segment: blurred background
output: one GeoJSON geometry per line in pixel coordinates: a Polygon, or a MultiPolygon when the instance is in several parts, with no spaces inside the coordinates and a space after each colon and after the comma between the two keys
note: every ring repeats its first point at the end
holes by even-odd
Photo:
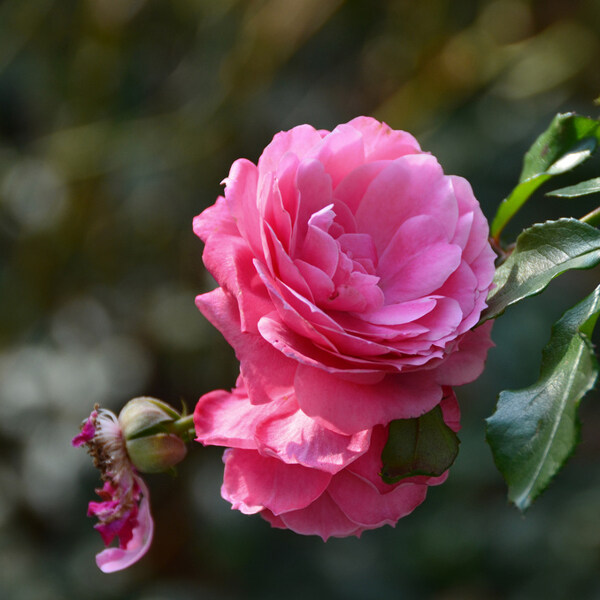
{"type": "MultiPolygon", "coordinates": [[[[254,161],[276,132],[304,122],[327,129],[363,113],[415,134],[424,148],[436,154],[447,172],[468,177],[489,219],[517,180],[523,153],[559,110],[599,116],[592,100],[600,94],[600,2],[596,0],[422,0],[373,1],[345,0],[1,0],[0,15],[0,597],[7,600],[118,599],[148,600],[235,599],[476,599],[600,599],[600,409],[593,393],[582,402],[582,441],[575,456],[525,518],[507,504],[505,488],[484,441],[484,418],[492,413],[499,390],[532,384],[552,321],[597,284],[598,270],[567,275],[552,284],[550,292],[508,311],[496,324],[486,373],[479,381],[457,391],[464,412],[461,453],[446,485],[430,490],[428,501],[395,527],[364,533],[363,538],[323,541],[273,529],[260,518],[240,515],[220,498],[221,450],[195,446],[175,477],[160,475],[148,477],[157,535],[149,555],[126,572],[103,576],[95,566],[94,555],[103,546],[85,513],[99,479],[84,451],[72,449],[69,442],[95,402],[118,411],[128,398],[149,394],[192,409],[198,396],[212,389],[233,387],[238,369],[231,349],[195,309],[193,296],[214,287],[201,262],[202,243],[191,233],[192,218],[215,200],[232,161],[242,156],[254,161]]],[[[523,225],[561,215],[583,216],[593,205],[576,199],[562,207],[538,194],[505,236],[509,241],[523,225]]],[[[555,187],[600,174],[598,157],[572,177],[563,177],[555,187]]]]}

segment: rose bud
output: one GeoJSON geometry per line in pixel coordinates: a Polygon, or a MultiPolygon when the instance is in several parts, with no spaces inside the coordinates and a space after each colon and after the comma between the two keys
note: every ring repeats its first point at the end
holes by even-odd
{"type": "Polygon", "coordinates": [[[174,424],[182,417],[167,404],[157,399],[149,397],[138,397],[128,402],[119,415],[119,421],[125,442],[126,450],[132,463],[139,472],[148,473],[165,472],[185,458],[187,450],[184,442],[173,429],[174,424]]]}

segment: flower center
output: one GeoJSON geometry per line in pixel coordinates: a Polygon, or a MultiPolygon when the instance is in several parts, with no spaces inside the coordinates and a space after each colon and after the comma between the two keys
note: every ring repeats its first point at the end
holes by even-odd
{"type": "Polygon", "coordinates": [[[377,309],[383,304],[384,297],[379,285],[379,278],[375,272],[378,260],[376,250],[370,235],[362,233],[348,233],[336,220],[335,206],[331,204],[311,215],[302,249],[295,262],[307,281],[317,305],[326,310],[360,312],[377,309]]]}

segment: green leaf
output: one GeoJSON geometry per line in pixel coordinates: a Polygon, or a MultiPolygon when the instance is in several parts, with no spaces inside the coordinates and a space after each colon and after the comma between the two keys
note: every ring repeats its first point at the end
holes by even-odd
{"type": "Polygon", "coordinates": [[[598,372],[598,367],[589,337],[593,330],[600,311],[600,285],[590,296],[566,313],[553,327],[551,338],[543,352],[540,378],[533,386],[517,391],[503,391],[500,395],[496,412],[487,420],[487,440],[492,450],[495,462],[508,485],[510,500],[522,511],[526,510],[540,493],[546,489],[550,482],[572,453],[578,441],[579,429],[577,410],[580,400],[594,385],[598,372]]]}
{"type": "Polygon", "coordinates": [[[600,192],[600,177],[598,177],[578,184],[558,189],[547,193],[546,196],[569,197],[577,197],[600,192]]]}
{"type": "Polygon", "coordinates": [[[511,193],[500,205],[491,225],[491,236],[497,238],[507,223],[540,185],[552,177],[569,171],[589,158],[596,148],[600,139],[600,121],[569,113],[556,115],[548,129],[538,137],[525,156],[522,170],[518,184],[511,193]]]}
{"type": "Polygon", "coordinates": [[[498,316],[509,306],[525,298],[539,293],[545,289],[552,279],[570,269],[585,269],[593,267],[600,263],[600,231],[589,225],[574,219],[562,219],[535,225],[523,231],[517,239],[515,249],[509,257],[496,271],[494,278],[495,287],[490,293],[487,300],[488,307],[482,315],[481,322],[498,316]]]}
{"type": "Polygon", "coordinates": [[[441,408],[437,405],[433,410],[417,418],[395,420],[390,423],[388,439],[382,453],[383,465],[381,475],[384,482],[390,484],[395,483],[405,478],[418,475],[435,476],[440,476],[452,465],[458,453],[459,440],[455,432],[450,429],[444,421],[441,408]]]}

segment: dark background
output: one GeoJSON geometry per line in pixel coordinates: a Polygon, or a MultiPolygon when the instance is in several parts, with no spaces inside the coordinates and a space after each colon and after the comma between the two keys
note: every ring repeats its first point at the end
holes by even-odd
{"type": "MultiPolygon", "coordinates": [[[[0,8],[0,597],[7,600],[118,599],[150,600],[227,599],[435,599],[439,600],[600,598],[600,411],[593,393],[582,402],[582,442],[572,460],[524,519],[507,501],[505,487],[484,441],[483,418],[492,413],[498,391],[534,382],[552,321],[597,284],[598,271],[572,273],[553,283],[548,293],[509,310],[497,323],[485,376],[458,392],[464,414],[461,453],[446,485],[430,490],[428,501],[395,527],[364,533],[363,538],[323,541],[269,528],[260,518],[240,515],[220,498],[221,450],[193,446],[177,477],[149,476],[157,532],[150,554],[127,572],[103,576],[93,564],[102,542],[84,511],[99,480],[84,452],[71,449],[70,440],[95,402],[117,411],[131,396],[151,395],[192,408],[198,396],[212,389],[233,387],[237,370],[232,351],[196,310],[193,297],[215,285],[201,263],[202,243],[191,234],[191,219],[214,201],[231,163],[241,155],[255,161],[275,132],[305,122],[328,129],[359,114],[370,114],[416,135],[424,148],[436,154],[446,171],[469,178],[488,218],[517,180],[523,153],[559,109],[599,116],[592,100],[600,94],[600,2],[592,0],[398,1],[318,0],[2,0],[0,8]]],[[[551,202],[540,193],[507,230],[508,241],[526,224],[562,215],[582,216],[595,205],[593,201],[551,202]]],[[[573,176],[562,177],[555,187],[600,174],[597,157],[573,176]]]]}

